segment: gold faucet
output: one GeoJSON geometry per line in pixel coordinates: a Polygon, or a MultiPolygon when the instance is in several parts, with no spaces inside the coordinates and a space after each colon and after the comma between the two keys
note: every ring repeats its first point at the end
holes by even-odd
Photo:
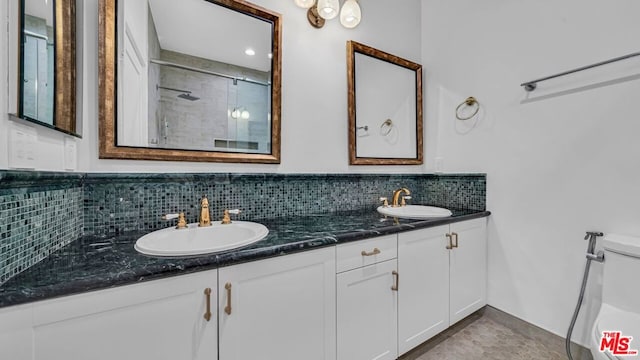
{"type": "Polygon", "coordinates": [[[401,194],[404,192],[407,196],[411,194],[410,190],[406,188],[401,188],[394,191],[392,199],[392,207],[397,207],[406,205],[406,203],[403,196],[402,203],[403,204],[399,204],[398,202],[401,194]]]}
{"type": "Polygon", "coordinates": [[[182,211],[181,213],[179,213],[178,221],[176,227],[176,229],[183,229],[187,228],[187,224],[186,222],[185,215],[182,211]]]}
{"type": "Polygon", "coordinates": [[[233,209],[235,210],[224,210],[223,217],[221,221],[221,224],[231,224],[232,222],[229,215],[232,214],[240,214],[241,210],[237,209],[233,209]]]}
{"type": "Polygon", "coordinates": [[[199,225],[200,227],[204,227],[211,226],[211,223],[209,209],[209,204],[208,200],[206,196],[204,196],[201,201],[201,205],[200,216],[199,225]]]}
{"type": "Polygon", "coordinates": [[[181,212],[177,214],[167,214],[162,216],[162,220],[167,220],[178,219],[177,226],[176,224],[176,229],[184,229],[188,227],[186,221],[184,212],[181,212]]]}

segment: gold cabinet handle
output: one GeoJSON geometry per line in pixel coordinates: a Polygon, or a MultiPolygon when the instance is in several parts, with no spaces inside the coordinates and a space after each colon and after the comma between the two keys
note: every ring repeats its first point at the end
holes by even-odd
{"type": "Polygon", "coordinates": [[[226,314],[230,315],[232,313],[231,298],[231,293],[232,285],[231,283],[227,283],[226,282],[225,287],[227,294],[227,304],[224,310],[226,314]]]}
{"type": "Polygon", "coordinates": [[[452,240],[453,236],[452,234],[447,233],[446,236],[448,239],[449,244],[446,247],[446,249],[450,250],[454,248],[452,240]]]}
{"type": "Polygon", "coordinates": [[[399,285],[399,273],[396,271],[392,271],[392,275],[394,276],[395,280],[394,285],[392,285],[391,290],[394,291],[398,291],[399,285]]]}
{"type": "Polygon", "coordinates": [[[458,233],[453,232],[451,233],[452,237],[455,237],[455,243],[453,244],[452,245],[453,248],[458,248],[458,233]]]}
{"type": "Polygon", "coordinates": [[[380,254],[381,252],[378,248],[374,248],[372,252],[367,252],[363,250],[361,253],[362,256],[372,256],[380,254]]]}
{"type": "Polygon", "coordinates": [[[212,292],[211,288],[205,288],[204,293],[206,301],[206,311],[204,315],[204,319],[207,321],[210,321],[212,315],[211,310],[211,292],[212,292]]]}

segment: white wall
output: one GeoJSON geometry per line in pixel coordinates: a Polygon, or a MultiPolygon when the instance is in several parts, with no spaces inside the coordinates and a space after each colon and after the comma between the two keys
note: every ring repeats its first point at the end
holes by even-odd
{"type": "MultiPolygon", "coordinates": [[[[8,75],[8,51],[2,51],[0,54],[0,168],[8,168],[8,116],[6,115],[8,111],[7,107],[8,103],[8,83],[7,79],[8,75]]],[[[6,26],[0,26],[0,49],[6,49],[8,46],[7,42],[8,38],[6,26]]],[[[0,19],[6,19],[8,10],[8,5],[0,6],[0,19]]]]}
{"type": "MultiPolygon", "coordinates": [[[[346,40],[355,40],[419,63],[421,56],[421,34],[419,30],[421,19],[421,0],[403,0],[403,5],[390,11],[388,0],[369,0],[361,2],[363,17],[361,24],[353,31],[343,28],[337,19],[328,22],[322,30],[313,29],[307,22],[305,10],[297,7],[293,0],[254,0],[257,4],[283,14],[282,133],[282,164],[276,165],[225,164],[103,160],[98,159],[97,57],[98,31],[97,0],[84,0],[84,36],[82,45],[84,49],[83,76],[83,139],[78,141],[79,171],[116,172],[182,172],[186,171],[314,173],[319,172],[423,172],[426,166],[362,167],[352,167],[348,166],[346,51],[346,40]]],[[[8,163],[4,154],[9,150],[6,140],[0,140],[0,168],[8,168],[8,163]]],[[[39,141],[44,143],[62,136],[37,128],[39,141]]],[[[62,154],[62,145],[49,144],[41,153],[62,154]]],[[[56,170],[56,165],[37,159],[36,169],[56,170]]],[[[0,88],[7,89],[6,76],[0,78],[0,88]]],[[[6,115],[0,116],[0,127],[7,127],[6,115]]],[[[6,39],[3,35],[2,48],[7,48],[6,39]]],[[[1,103],[6,103],[7,95],[3,94],[1,103]]],[[[0,12],[6,11],[5,6],[0,6],[0,12]]],[[[6,71],[7,66],[2,66],[2,72],[6,71]]],[[[8,56],[15,56],[12,50],[8,56]]]]}
{"type": "MultiPolygon", "coordinates": [[[[426,71],[427,97],[427,128],[437,132],[437,154],[427,153],[442,157],[444,171],[475,171],[488,173],[488,209],[492,211],[489,256],[489,304],[558,334],[564,336],[577,298],[585,260],[586,242],[582,240],[586,230],[640,234],[640,186],[640,134],[640,112],[637,105],[640,92],[640,58],[540,84],[532,96],[537,100],[523,103],[527,93],[518,85],[523,82],[640,50],[634,38],[640,31],[640,2],[633,0],[597,1],[569,0],[563,1],[443,0],[423,0],[422,60],[426,71]],[[474,126],[455,121],[454,109],[468,96],[476,96],[483,106],[479,122],[474,126]],[[605,86],[583,87],[609,81],[605,86]]],[[[598,307],[602,265],[593,265],[589,299],[577,325],[575,338],[583,343],[598,307]]]]}

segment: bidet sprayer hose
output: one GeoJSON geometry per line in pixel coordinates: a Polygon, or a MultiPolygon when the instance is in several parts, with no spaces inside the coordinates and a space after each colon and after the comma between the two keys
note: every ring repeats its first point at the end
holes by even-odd
{"type": "Polygon", "coordinates": [[[594,256],[595,245],[597,237],[600,237],[604,235],[602,232],[587,232],[584,239],[589,241],[587,253],[587,259],[584,272],[581,288],[578,300],[567,334],[565,342],[565,347],[567,355],[569,360],[573,360],[570,347],[571,343],[571,338],[574,327],[583,301],[587,283],[591,262],[593,259],[590,255],[594,256]]]}

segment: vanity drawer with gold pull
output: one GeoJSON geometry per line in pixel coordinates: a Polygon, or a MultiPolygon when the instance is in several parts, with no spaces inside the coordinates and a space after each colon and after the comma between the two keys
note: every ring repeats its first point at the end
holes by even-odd
{"type": "Polygon", "coordinates": [[[365,266],[392,259],[397,258],[397,235],[393,234],[374,238],[342,244],[337,246],[337,271],[338,273],[365,266]]]}

